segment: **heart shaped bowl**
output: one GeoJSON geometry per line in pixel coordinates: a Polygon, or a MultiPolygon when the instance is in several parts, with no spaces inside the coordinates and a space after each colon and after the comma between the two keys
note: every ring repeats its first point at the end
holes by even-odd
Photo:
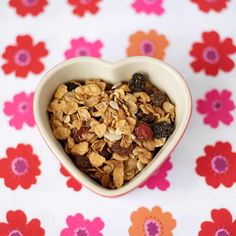
{"type": "Polygon", "coordinates": [[[188,87],[182,76],[167,64],[159,60],[148,57],[132,57],[116,62],[111,63],[99,59],[87,57],[82,57],[69,60],[61,63],[52,68],[41,80],[36,90],[34,98],[34,114],[37,126],[42,136],[49,147],[60,162],[70,173],[73,177],[89,189],[98,194],[107,197],[116,197],[124,194],[134,189],[144,182],[156,169],[160,167],[170,154],[182,137],[187,126],[191,115],[191,109],[192,105],[190,92],[188,87]],[[107,189],[97,183],[76,167],[64,151],[62,146],[53,136],[50,126],[47,111],[48,106],[56,89],[59,84],[64,83],[70,80],[84,80],[94,78],[100,78],[108,82],[112,83],[129,78],[135,72],[141,72],[148,74],[151,83],[155,86],[166,92],[176,107],[176,127],[174,132],[168,139],[162,148],[148,165],[141,172],[119,189],[107,189]]]}

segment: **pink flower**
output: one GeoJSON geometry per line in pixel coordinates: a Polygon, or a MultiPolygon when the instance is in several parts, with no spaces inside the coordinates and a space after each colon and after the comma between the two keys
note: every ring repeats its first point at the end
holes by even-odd
{"type": "Polygon", "coordinates": [[[197,109],[199,113],[205,115],[204,122],[205,124],[209,124],[212,128],[217,128],[220,121],[229,126],[232,121],[233,121],[233,117],[230,113],[230,111],[234,110],[235,106],[233,102],[230,98],[231,96],[231,92],[226,90],[224,90],[220,92],[214,89],[210,91],[205,94],[205,100],[201,99],[197,101],[197,109]]]}
{"type": "Polygon", "coordinates": [[[132,6],[135,10],[137,13],[144,12],[148,14],[153,14],[160,15],[164,13],[164,9],[162,7],[163,0],[135,0],[132,6]]]}
{"type": "Polygon", "coordinates": [[[64,54],[66,59],[67,59],[80,56],[89,56],[96,57],[100,58],[101,56],[100,50],[103,46],[102,42],[99,40],[94,41],[96,42],[90,42],[86,41],[86,39],[82,37],[79,37],[81,38],[71,40],[71,48],[67,50],[66,50],[64,54]]]}
{"type": "Polygon", "coordinates": [[[104,222],[98,217],[94,218],[93,221],[87,220],[89,219],[84,219],[83,215],[79,213],[74,216],[68,216],[66,220],[68,226],[69,227],[62,230],[60,236],[76,236],[74,235],[83,236],[90,236],[88,235],[95,236],[100,236],[104,235],[100,232],[104,227],[104,222]]]}
{"type": "Polygon", "coordinates": [[[32,106],[34,93],[27,94],[23,92],[20,93],[15,95],[13,99],[13,101],[9,101],[5,102],[4,107],[4,113],[8,116],[12,117],[9,122],[9,125],[14,127],[17,129],[21,129],[25,122],[28,126],[33,127],[35,124],[35,122],[33,114],[33,104],[32,106]]]}
{"type": "Polygon", "coordinates": [[[167,190],[169,188],[170,184],[168,180],[166,179],[167,175],[167,172],[172,169],[172,165],[173,166],[170,160],[170,158],[168,158],[160,168],[150,177],[149,178],[145,183],[140,186],[141,187],[147,186],[150,190],[151,189],[157,188],[163,191],[167,190]]]}

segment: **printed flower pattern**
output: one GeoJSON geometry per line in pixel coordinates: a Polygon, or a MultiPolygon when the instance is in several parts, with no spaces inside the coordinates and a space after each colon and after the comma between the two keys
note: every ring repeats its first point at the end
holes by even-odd
{"type": "Polygon", "coordinates": [[[139,13],[143,12],[147,14],[153,14],[160,15],[164,13],[164,10],[162,6],[163,2],[163,0],[135,0],[132,5],[132,6],[138,14],[139,13]]]}
{"type": "Polygon", "coordinates": [[[101,230],[104,228],[104,223],[101,219],[100,217],[97,217],[92,220],[87,219],[86,220],[82,214],[79,213],[74,216],[68,216],[66,220],[68,226],[69,227],[62,230],[60,236],[85,236],[102,236],[101,230]]]}
{"type": "Polygon", "coordinates": [[[147,186],[149,189],[153,189],[157,188],[163,191],[167,190],[169,188],[170,184],[170,183],[166,178],[168,174],[168,171],[171,170],[173,165],[172,164],[170,160],[170,158],[168,158],[164,163],[158,170],[154,172],[154,174],[150,177],[148,179],[145,183],[140,186],[141,187],[147,186]]]}
{"type": "Polygon", "coordinates": [[[61,165],[60,171],[65,177],[69,177],[66,183],[68,187],[74,189],[74,191],[80,191],[82,187],[82,186],[76,179],[72,177],[68,171],[62,166],[61,165]]]}
{"type": "Polygon", "coordinates": [[[80,16],[81,17],[88,13],[95,14],[99,11],[98,3],[102,0],[68,0],[68,3],[74,7],[73,12],[75,14],[80,16]]]}
{"type": "Polygon", "coordinates": [[[236,235],[236,220],[233,220],[232,217],[231,213],[226,209],[222,208],[224,209],[215,209],[211,211],[211,213],[212,221],[206,221],[201,224],[201,230],[198,235],[199,236],[211,236],[209,235],[218,236],[232,236],[236,235]]]}
{"type": "Polygon", "coordinates": [[[10,122],[9,120],[9,125],[14,127],[17,129],[21,129],[23,125],[23,124],[27,124],[28,126],[33,127],[35,124],[35,122],[33,114],[33,101],[34,93],[27,94],[23,92],[22,92],[18,94],[17,94],[13,97],[13,101],[8,101],[4,103],[4,112],[6,115],[11,117],[10,122]]]}
{"type": "Polygon", "coordinates": [[[192,2],[197,4],[200,10],[204,12],[208,12],[212,10],[213,11],[219,12],[223,10],[223,9],[227,7],[228,0],[191,0],[192,2]]]}
{"type": "Polygon", "coordinates": [[[86,38],[81,37],[80,38],[71,40],[71,48],[65,51],[65,58],[68,59],[75,57],[82,56],[88,56],[101,58],[101,54],[100,50],[102,49],[103,45],[103,43],[99,40],[94,41],[96,42],[90,42],[85,39],[86,38]]]}
{"type": "Polygon", "coordinates": [[[18,144],[16,148],[9,147],[6,151],[7,157],[0,159],[0,178],[3,178],[5,182],[5,185],[13,190],[20,186],[25,189],[30,189],[31,185],[36,184],[36,176],[39,176],[41,172],[39,168],[40,164],[40,163],[39,159],[37,155],[33,153],[33,149],[31,145],[18,144]]]}
{"type": "Polygon", "coordinates": [[[138,55],[148,56],[160,59],[163,59],[165,55],[165,50],[169,44],[168,40],[167,39],[164,35],[159,35],[156,31],[152,30],[147,33],[140,31],[136,32],[135,34],[131,35],[129,39],[130,43],[129,47],[127,49],[127,55],[130,56],[140,56],[138,55]]]}
{"type": "Polygon", "coordinates": [[[154,206],[151,211],[144,207],[139,208],[138,210],[133,212],[131,215],[131,220],[132,224],[129,229],[129,235],[132,236],[163,236],[171,236],[173,235],[172,231],[176,226],[176,221],[174,220],[170,212],[163,212],[161,208],[158,206],[154,206]]]}
{"type": "Polygon", "coordinates": [[[204,119],[204,123],[211,126],[213,128],[214,128],[218,127],[219,123],[220,122],[225,123],[223,124],[229,125],[233,122],[233,117],[230,113],[231,111],[235,109],[234,101],[230,99],[230,98],[232,94],[229,90],[224,90],[220,92],[214,89],[206,93],[205,98],[205,100],[201,99],[200,98],[197,102],[197,110],[200,114],[205,115],[204,119]]]}
{"type": "Polygon", "coordinates": [[[7,223],[1,222],[0,223],[0,235],[3,236],[33,236],[31,235],[38,236],[44,236],[45,234],[45,230],[41,227],[40,222],[39,220],[35,218],[31,220],[27,223],[27,218],[26,214],[22,211],[20,210],[16,210],[18,211],[8,211],[6,216],[7,220],[7,223]]]}
{"type": "Polygon", "coordinates": [[[202,35],[203,42],[194,43],[190,52],[190,55],[195,58],[191,63],[192,69],[196,72],[204,71],[208,75],[216,76],[220,72],[218,71],[222,70],[226,72],[230,72],[234,68],[235,64],[233,60],[228,55],[236,53],[236,48],[231,38],[227,38],[223,40],[220,39],[220,35],[214,31],[209,32],[204,32],[202,35]]]}
{"type": "Polygon", "coordinates": [[[45,7],[47,6],[48,2],[47,0],[10,0],[9,5],[14,8],[16,9],[16,13],[21,16],[31,15],[36,16],[43,12],[45,7]]]}
{"type": "Polygon", "coordinates": [[[48,55],[48,51],[45,47],[45,43],[43,42],[39,42],[35,44],[33,42],[33,38],[29,35],[24,35],[22,36],[17,36],[16,41],[16,45],[10,45],[6,47],[5,51],[2,56],[7,61],[3,66],[2,64],[2,68],[5,74],[9,74],[13,72],[15,73],[16,77],[19,77],[26,78],[30,71],[31,72],[35,74],[39,74],[44,70],[44,66],[40,59],[48,55]]]}
{"type": "Polygon", "coordinates": [[[196,162],[197,166],[196,165],[196,170],[197,174],[204,177],[207,184],[217,189],[221,184],[227,187],[231,187],[236,181],[236,153],[232,151],[232,147],[230,143],[226,142],[217,142],[214,146],[209,145],[205,147],[205,155],[198,158],[196,162]]]}

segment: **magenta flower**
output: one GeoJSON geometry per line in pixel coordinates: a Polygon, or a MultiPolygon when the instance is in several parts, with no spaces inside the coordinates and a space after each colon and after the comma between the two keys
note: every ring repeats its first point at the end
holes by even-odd
{"type": "Polygon", "coordinates": [[[98,217],[94,218],[93,221],[92,221],[85,219],[84,218],[82,214],[79,213],[74,216],[68,216],[66,220],[68,226],[69,227],[62,230],[60,236],[76,236],[74,235],[83,236],[100,236],[104,235],[100,232],[104,227],[104,222],[98,217]]]}
{"type": "Polygon", "coordinates": [[[13,101],[9,101],[5,102],[4,107],[4,113],[8,116],[12,117],[9,122],[9,125],[14,127],[17,129],[21,129],[25,122],[28,126],[33,127],[35,124],[35,122],[33,114],[33,101],[34,93],[27,94],[23,92],[20,93],[15,95],[13,99],[13,101]]]}
{"type": "Polygon", "coordinates": [[[150,190],[151,189],[157,188],[163,191],[167,190],[169,188],[170,184],[168,180],[166,178],[168,173],[167,172],[172,169],[173,166],[170,160],[170,158],[168,158],[160,168],[150,177],[149,178],[145,183],[140,186],[141,187],[147,186],[150,190]]]}
{"type": "Polygon", "coordinates": [[[225,124],[228,125],[233,121],[233,116],[229,113],[233,110],[234,110],[235,106],[233,102],[230,98],[231,96],[231,92],[226,90],[224,90],[220,92],[214,89],[210,91],[205,94],[205,100],[201,99],[197,101],[197,111],[201,114],[205,115],[204,119],[204,123],[209,125],[213,128],[217,128],[220,121],[225,124]]]}
{"type": "Polygon", "coordinates": [[[66,59],[67,59],[80,56],[87,56],[96,57],[100,58],[101,56],[100,50],[103,46],[102,42],[99,40],[94,41],[96,42],[90,42],[86,41],[86,39],[82,37],[79,37],[81,38],[71,40],[71,48],[67,50],[66,50],[64,54],[66,59]]]}
{"type": "Polygon", "coordinates": [[[162,7],[163,0],[135,0],[132,6],[135,10],[138,13],[145,12],[143,13],[149,14],[153,14],[160,15],[164,13],[164,9],[162,7]]]}

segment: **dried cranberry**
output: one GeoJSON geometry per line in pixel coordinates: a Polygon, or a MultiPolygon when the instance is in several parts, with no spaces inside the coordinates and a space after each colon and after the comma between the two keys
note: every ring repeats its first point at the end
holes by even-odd
{"type": "Polygon", "coordinates": [[[170,136],[174,131],[175,128],[173,123],[169,124],[169,123],[162,121],[164,122],[155,123],[152,128],[153,128],[153,130],[155,138],[162,138],[170,136]]]}
{"type": "Polygon", "coordinates": [[[78,86],[78,85],[72,82],[68,82],[64,84],[67,86],[67,90],[70,91],[71,91],[77,88],[78,86]]]}
{"type": "Polygon", "coordinates": [[[131,90],[135,92],[140,92],[144,90],[146,81],[144,75],[140,73],[134,73],[132,77],[130,81],[129,79],[128,85],[131,90]]]}
{"type": "Polygon", "coordinates": [[[90,168],[91,166],[91,164],[87,156],[76,156],[76,158],[75,162],[77,167],[82,170],[86,170],[90,168]]]}
{"type": "Polygon", "coordinates": [[[138,125],[135,129],[135,134],[138,140],[143,141],[151,140],[153,137],[153,132],[150,126],[149,125],[149,124],[143,122],[139,124],[138,125]]]}
{"type": "Polygon", "coordinates": [[[161,107],[164,102],[168,100],[166,94],[165,94],[162,92],[160,91],[155,92],[151,97],[151,100],[154,105],[161,107]]]}
{"type": "Polygon", "coordinates": [[[104,156],[106,160],[109,160],[112,156],[112,152],[111,154],[108,150],[108,145],[106,144],[102,149],[99,154],[103,156],[103,158],[104,156]]]}
{"type": "Polygon", "coordinates": [[[75,143],[80,143],[78,142],[82,141],[82,135],[83,133],[87,133],[90,129],[90,128],[86,126],[83,126],[78,130],[76,127],[71,129],[71,133],[70,135],[74,140],[75,143]]]}
{"type": "Polygon", "coordinates": [[[133,144],[129,144],[131,145],[127,148],[125,148],[120,145],[120,141],[116,141],[112,146],[111,148],[113,152],[114,152],[121,156],[126,156],[130,154],[133,148],[133,144]]]}

